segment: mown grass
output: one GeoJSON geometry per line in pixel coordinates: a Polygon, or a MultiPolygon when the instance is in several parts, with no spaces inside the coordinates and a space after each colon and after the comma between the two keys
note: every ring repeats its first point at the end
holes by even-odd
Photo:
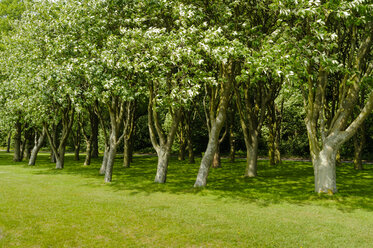
{"type": "Polygon", "coordinates": [[[112,183],[104,185],[102,176],[98,174],[100,160],[95,160],[91,166],[85,167],[68,156],[64,170],[55,170],[53,164],[49,163],[47,154],[41,154],[36,167],[30,167],[23,163],[15,163],[11,161],[11,155],[0,152],[0,247],[373,247],[373,165],[367,165],[365,170],[358,172],[353,170],[352,165],[345,164],[338,168],[338,183],[339,193],[333,196],[318,195],[313,192],[313,171],[310,163],[300,162],[284,162],[282,166],[270,167],[267,161],[259,161],[258,178],[242,178],[245,165],[244,159],[231,164],[223,160],[222,168],[212,170],[209,177],[208,187],[204,189],[194,189],[193,185],[199,164],[191,165],[172,158],[166,185],[153,184],[156,168],[156,158],[151,156],[135,156],[133,166],[127,169],[121,168],[121,159],[117,160],[112,183]]]}

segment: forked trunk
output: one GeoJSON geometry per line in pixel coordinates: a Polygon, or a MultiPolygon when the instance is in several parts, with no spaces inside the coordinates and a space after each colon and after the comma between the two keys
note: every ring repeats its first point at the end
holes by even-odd
{"type": "Polygon", "coordinates": [[[37,157],[37,155],[44,142],[45,137],[46,135],[44,131],[43,132],[38,139],[36,133],[35,136],[35,144],[31,152],[31,153],[28,165],[32,166],[35,165],[37,157]]]}
{"type": "Polygon", "coordinates": [[[160,147],[160,148],[157,152],[158,158],[157,171],[154,182],[159,183],[165,183],[166,181],[167,175],[168,165],[170,154],[170,149],[167,147],[160,147]]]}
{"type": "Polygon", "coordinates": [[[56,169],[62,169],[64,168],[64,164],[65,150],[65,145],[61,145],[59,148],[59,152],[58,150],[59,155],[57,156],[56,157],[56,169]]]}
{"type": "Polygon", "coordinates": [[[320,193],[324,193],[333,194],[337,192],[336,181],[336,153],[337,149],[329,145],[324,145],[323,149],[317,154],[315,154],[315,159],[314,157],[313,161],[315,180],[315,192],[320,193]]]}
{"type": "Polygon", "coordinates": [[[103,159],[99,173],[101,174],[99,175],[104,175],[106,170],[107,164],[110,148],[108,145],[105,145],[104,156],[103,154],[103,159]]]}

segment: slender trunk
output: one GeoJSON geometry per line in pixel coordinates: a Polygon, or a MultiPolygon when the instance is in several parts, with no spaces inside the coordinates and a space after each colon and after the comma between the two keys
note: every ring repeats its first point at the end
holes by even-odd
{"type": "Polygon", "coordinates": [[[209,172],[210,166],[211,166],[214,155],[217,148],[218,142],[218,133],[216,129],[217,128],[214,128],[209,136],[209,140],[206,151],[205,152],[202,158],[199,171],[197,177],[194,187],[203,187],[207,185],[207,179],[209,172]]]}
{"type": "Polygon", "coordinates": [[[270,119],[268,124],[269,134],[268,144],[268,148],[269,164],[271,165],[275,165],[275,140],[274,129],[272,121],[272,118],[268,118],[270,119]]]}
{"type": "Polygon", "coordinates": [[[75,161],[79,161],[80,159],[80,144],[77,146],[75,146],[74,153],[74,159],[75,161]]]}
{"type": "Polygon", "coordinates": [[[181,161],[185,160],[185,154],[186,142],[186,138],[185,136],[183,122],[184,124],[184,119],[182,116],[181,123],[179,139],[179,145],[178,160],[181,161]]]}
{"type": "MultiPolygon", "coordinates": [[[[60,127],[60,123],[58,124],[53,126],[52,131],[53,132],[52,135],[52,142],[58,146],[59,146],[58,134],[60,127]]],[[[56,157],[52,148],[51,151],[50,158],[51,158],[50,162],[55,163],[57,162],[56,157]]]]}
{"type": "Polygon", "coordinates": [[[94,158],[98,158],[99,153],[98,142],[99,121],[97,114],[92,111],[90,114],[91,114],[91,128],[92,134],[91,132],[92,140],[92,148],[91,157],[94,158]]]}
{"type": "Polygon", "coordinates": [[[20,122],[18,121],[17,120],[16,127],[16,131],[14,137],[14,154],[13,161],[17,162],[21,162],[22,160],[21,152],[22,132],[22,126],[20,122]]]}
{"type": "Polygon", "coordinates": [[[84,166],[87,166],[91,164],[92,150],[92,144],[91,140],[87,139],[89,140],[86,140],[86,155],[84,163],[84,166]]]}
{"type": "Polygon", "coordinates": [[[128,168],[130,167],[131,159],[131,140],[126,138],[124,138],[124,142],[123,161],[123,166],[124,168],[128,168]]]}
{"type": "Polygon", "coordinates": [[[185,160],[185,141],[181,141],[180,144],[178,156],[178,160],[181,161],[185,160]]]}
{"type": "Polygon", "coordinates": [[[358,130],[355,135],[353,140],[354,142],[354,168],[357,170],[363,170],[362,157],[362,155],[366,140],[365,137],[365,127],[363,123],[362,125],[358,130]]]}
{"type": "Polygon", "coordinates": [[[190,128],[191,122],[190,113],[187,114],[185,129],[186,131],[187,146],[188,150],[188,162],[189,164],[193,164],[195,163],[193,147],[193,144],[191,136],[191,126],[190,128]]]}
{"type": "Polygon", "coordinates": [[[218,144],[214,155],[212,164],[212,168],[221,168],[221,163],[220,148],[220,144],[218,144]]]}
{"type": "Polygon", "coordinates": [[[44,142],[46,134],[44,130],[43,131],[43,132],[39,137],[38,139],[37,135],[37,131],[35,134],[35,143],[33,149],[32,149],[28,165],[32,166],[35,165],[37,157],[37,155],[44,142]]]}
{"type": "Polygon", "coordinates": [[[314,172],[315,178],[315,192],[320,193],[324,193],[333,194],[337,192],[336,181],[336,149],[331,146],[324,145],[323,149],[318,153],[314,153],[316,154],[315,159],[313,159],[314,172]]]}
{"type": "Polygon", "coordinates": [[[168,166],[169,159],[170,155],[170,148],[168,147],[160,147],[160,148],[157,152],[158,158],[157,171],[154,182],[159,183],[165,183],[166,181],[168,166]]]}
{"type": "Polygon", "coordinates": [[[27,143],[27,139],[26,138],[22,141],[24,142],[21,142],[21,148],[20,157],[20,161],[22,161],[24,157],[27,143]]]}
{"type": "Polygon", "coordinates": [[[107,163],[105,171],[105,182],[111,182],[112,180],[112,176],[114,163],[116,155],[117,149],[117,145],[114,143],[110,144],[110,149],[107,155],[107,163]]]}
{"type": "Polygon", "coordinates": [[[245,177],[256,177],[257,175],[257,166],[258,146],[258,137],[257,133],[255,131],[251,132],[250,137],[245,137],[245,141],[247,150],[247,164],[245,172],[245,177]]]}
{"type": "Polygon", "coordinates": [[[11,133],[10,131],[8,135],[7,146],[7,151],[5,152],[10,153],[11,139],[11,133]]]}
{"type": "Polygon", "coordinates": [[[229,162],[233,163],[234,161],[235,163],[235,135],[233,129],[233,127],[230,127],[229,136],[229,162]]]}
{"type": "Polygon", "coordinates": [[[105,149],[103,157],[103,159],[99,173],[102,175],[104,175],[106,170],[107,164],[110,148],[111,147],[107,144],[105,144],[105,149]]]}
{"type": "Polygon", "coordinates": [[[275,164],[277,165],[281,164],[282,160],[281,162],[280,144],[280,137],[279,133],[278,133],[275,138],[274,149],[275,152],[274,156],[275,164]]]}

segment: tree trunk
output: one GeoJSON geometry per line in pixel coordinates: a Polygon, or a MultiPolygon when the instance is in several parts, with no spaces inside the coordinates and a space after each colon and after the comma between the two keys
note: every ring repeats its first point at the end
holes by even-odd
{"type": "Polygon", "coordinates": [[[110,148],[110,146],[109,145],[105,145],[105,150],[104,152],[103,159],[99,173],[102,175],[104,175],[106,170],[107,164],[110,148]]]}
{"type": "Polygon", "coordinates": [[[8,135],[7,146],[7,151],[5,152],[10,153],[11,139],[11,133],[10,131],[8,135]]]}
{"type": "Polygon", "coordinates": [[[37,134],[37,132],[35,132],[35,137],[34,146],[31,152],[31,153],[28,165],[32,166],[35,165],[37,157],[37,155],[44,142],[46,134],[44,130],[43,130],[42,134],[41,134],[38,139],[37,134]]]}
{"type": "Polygon", "coordinates": [[[247,150],[247,164],[245,172],[245,177],[256,177],[257,175],[257,166],[258,146],[258,137],[257,132],[253,131],[251,131],[249,137],[245,137],[245,141],[247,150]]]}
{"type": "Polygon", "coordinates": [[[180,128],[179,139],[179,145],[178,160],[181,161],[185,160],[185,156],[186,140],[185,133],[184,131],[185,127],[183,126],[184,122],[184,115],[182,115],[180,128]]]}
{"type": "Polygon", "coordinates": [[[56,156],[56,167],[54,168],[58,169],[62,169],[64,168],[64,164],[65,150],[65,145],[63,144],[59,146],[58,154],[60,155],[56,156]]]}
{"type": "MultiPolygon", "coordinates": [[[[56,124],[58,125],[53,125],[52,130],[53,134],[52,132],[52,142],[58,146],[59,146],[58,134],[59,132],[60,127],[60,123],[56,124]]],[[[56,157],[52,148],[51,147],[51,151],[50,158],[51,158],[50,162],[55,163],[57,162],[56,157]]]]}
{"type": "Polygon", "coordinates": [[[74,152],[74,159],[75,161],[79,161],[80,159],[80,143],[79,146],[75,147],[74,152]]]}
{"type": "Polygon", "coordinates": [[[16,130],[14,137],[14,154],[13,161],[17,162],[21,162],[22,160],[21,151],[22,133],[22,126],[20,122],[18,121],[17,121],[15,126],[16,130]]]}
{"type": "Polygon", "coordinates": [[[218,144],[214,155],[212,164],[212,168],[221,168],[221,163],[220,148],[220,144],[218,144]]]}
{"type": "Polygon", "coordinates": [[[85,156],[84,166],[87,166],[91,164],[92,150],[92,143],[90,139],[86,140],[86,158],[85,156]]]}
{"type": "Polygon", "coordinates": [[[320,193],[324,193],[333,194],[337,192],[336,181],[336,149],[331,146],[325,145],[323,149],[317,154],[313,160],[314,171],[315,179],[315,192],[320,193]]]}
{"type": "Polygon", "coordinates": [[[169,147],[160,147],[157,152],[158,158],[157,171],[154,182],[159,183],[165,183],[166,181],[168,166],[169,159],[170,155],[170,151],[169,147]]]}
{"type": "Polygon", "coordinates": [[[92,134],[91,132],[92,140],[92,148],[91,157],[94,158],[98,158],[99,154],[98,139],[99,124],[99,120],[97,115],[93,110],[91,113],[90,111],[91,119],[91,128],[92,134]]]}
{"type": "MultiPolygon", "coordinates": [[[[181,139],[180,144],[178,155],[178,160],[181,161],[185,160],[185,145],[186,147],[185,143],[186,144],[185,140],[182,140],[181,139]]],[[[184,139],[184,137],[182,138],[184,139]]]]}
{"type": "Polygon", "coordinates": [[[224,82],[219,90],[220,95],[220,99],[218,100],[212,95],[210,95],[210,113],[205,112],[209,131],[209,139],[206,151],[202,158],[198,174],[195,182],[194,187],[205,187],[207,184],[207,179],[209,172],[210,167],[219,142],[219,136],[225,122],[227,110],[230,99],[231,92],[233,84],[234,68],[234,63],[229,63],[222,66],[221,76],[224,80],[224,82]]]}
{"type": "Polygon", "coordinates": [[[219,133],[218,133],[216,128],[214,128],[209,136],[209,140],[206,151],[205,152],[202,158],[199,170],[196,181],[194,185],[194,187],[205,187],[207,184],[207,179],[209,172],[210,166],[211,166],[214,155],[217,148],[218,142],[218,137],[219,133]]]}
{"type": "Polygon", "coordinates": [[[281,164],[282,160],[281,162],[280,144],[280,134],[278,129],[278,132],[275,138],[274,149],[275,153],[274,156],[275,164],[277,165],[281,164]]]}
{"type": "Polygon", "coordinates": [[[271,165],[275,165],[275,136],[273,131],[274,131],[273,123],[271,119],[273,118],[268,118],[270,119],[268,124],[269,134],[268,144],[268,148],[269,164],[271,165]]]}
{"type": "Polygon", "coordinates": [[[105,182],[107,183],[112,181],[112,179],[113,167],[116,155],[117,149],[116,145],[114,145],[110,147],[110,151],[108,153],[107,159],[107,163],[105,173],[105,182]]]}
{"type": "Polygon", "coordinates": [[[131,140],[126,138],[124,138],[124,142],[123,161],[123,166],[124,168],[128,168],[130,167],[131,159],[131,140]]]}
{"type": "Polygon", "coordinates": [[[229,133],[229,162],[233,163],[234,161],[235,163],[235,135],[233,129],[233,127],[231,127],[229,133]]]}

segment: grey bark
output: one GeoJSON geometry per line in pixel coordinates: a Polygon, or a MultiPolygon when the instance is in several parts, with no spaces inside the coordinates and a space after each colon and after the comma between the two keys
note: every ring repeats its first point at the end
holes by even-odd
{"type": "Polygon", "coordinates": [[[102,162],[99,173],[102,175],[104,175],[106,170],[107,164],[110,148],[111,147],[107,144],[105,144],[105,148],[102,162]]]}
{"type": "Polygon", "coordinates": [[[245,136],[245,141],[247,152],[247,163],[245,171],[245,177],[256,177],[257,175],[257,167],[258,147],[258,134],[255,130],[254,132],[250,133],[247,138],[245,136]]]}
{"type": "Polygon", "coordinates": [[[35,132],[35,137],[34,146],[31,152],[31,154],[28,165],[32,166],[35,165],[37,157],[37,155],[44,142],[46,135],[46,133],[44,129],[43,129],[42,133],[41,133],[38,138],[38,134],[39,133],[35,132]]]}
{"type": "Polygon", "coordinates": [[[207,180],[211,164],[218,145],[220,133],[225,121],[227,109],[231,93],[232,86],[234,78],[233,77],[233,65],[230,61],[230,63],[221,66],[221,76],[224,80],[222,84],[220,89],[216,89],[220,94],[220,98],[218,104],[214,101],[215,97],[214,96],[216,92],[212,92],[210,95],[210,104],[209,113],[205,112],[208,126],[209,134],[209,139],[207,147],[205,152],[202,158],[198,174],[195,182],[194,187],[205,187],[207,184],[207,180]],[[219,107],[215,108],[216,104],[219,107]]]}

